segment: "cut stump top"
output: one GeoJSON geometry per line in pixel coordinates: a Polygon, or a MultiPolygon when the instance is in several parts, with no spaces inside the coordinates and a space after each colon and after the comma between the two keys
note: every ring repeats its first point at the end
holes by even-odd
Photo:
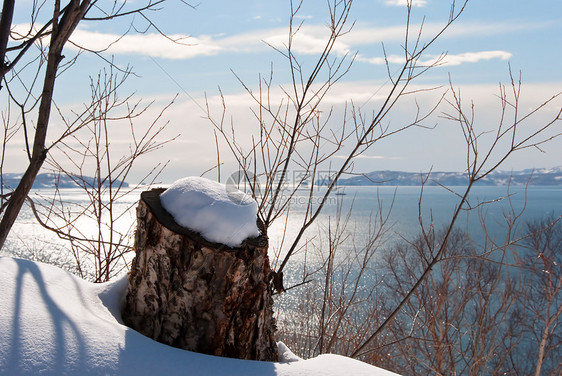
{"type": "Polygon", "coordinates": [[[210,241],[205,238],[199,233],[188,228],[182,226],[177,223],[174,218],[169,212],[165,210],[161,203],[160,196],[166,189],[164,188],[155,188],[141,193],[141,200],[146,203],[158,221],[166,228],[174,232],[188,237],[209,247],[217,249],[226,247],[226,248],[234,250],[240,248],[244,248],[245,244],[257,247],[263,247],[267,245],[268,239],[263,230],[263,226],[258,218],[258,227],[260,234],[258,237],[248,238],[238,247],[231,247],[227,245],[210,241]]]}

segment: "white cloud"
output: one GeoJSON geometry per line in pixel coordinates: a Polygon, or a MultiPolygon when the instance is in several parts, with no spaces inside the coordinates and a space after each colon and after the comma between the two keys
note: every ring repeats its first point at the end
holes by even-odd
{"type": "Polygon", "coordinates": [[[423,7],[427,4],[427,0],[385,0],[385,4],[393,6],[407,6],[410,2],[412,6],[417,7],[423,7]]]}
{"type": "MultiPolygon", "coordinates": [[[[446,55],[441,62],[441,65],[452,66],[456,66],[460,65],[464,63],[477,63],[481,61],[486,61],[494,59],[509,60],[512,56],[512,54],[506,51],[497,50],[495,51],[491,51],[469,52],[457,54],[446,55]]],[[[424,65],[429,65],[435,62],[440,57],[430,57],[426,62],[425,60],[424,65]]]]}
{"type": "MultiPolygon", "coordinates": [[[[68,48],[76,49],[83,47],[89,50],[100,51],[105,51],[112,54],[133,54],[172,59],[188,59],[200,56],[208,56],[231,52],[252,52],[268,49],[266,43],[283,50],[288,40],[288,29],[284,27],[259,30],[229,36],[219,35],[201,35],[197,36],[181,35],[170,35],[166,38],[157,33],[121,35],[79,28],[73,34],[68,48]],[[180,41],[174,44],[173,40],[180,41]]],[[[339,39],[333,47],[333,52],[342,55],[354,49],[358,46],[386,41],[402,40],[404,32],[403,26],[380,28],[357,28],[339,39]]],[[[316,54],[323,51],[330,33],[326,25],[305,25],[300,28],[298,34],[294,39],[292,47],[294,52],[304,54],[316,54]]],[[[438,27],[427,24],[424,30],[431,32],[438,27]]],[[[25,31],[28,25],[21,24],[19,28],[25,31]]]]}
{"type": "MultiPolygon", "coordinates": [[[[497,50],[495,51],[468,52],[457,54],[448,54],[441,59],[438,63],[442,66],[457,66],[466,63],[477,63],[481,61],[486,61],[495,59],[508,60],[512,57],[512,53],[505,51],[497,50]]],[[[375,57],[369,58],[362,56],[358,56],[356,60],[362,62],[377,65],[384,65],[387,61],[391,64],[403,64],[405,60],[403,56],[399,55],[390,55],[385,58],[383,57],[375,57]]],[[[440,59],[440,56],[429,55],[424,57],[425,60],[420,61],[421,65],[428,66],[435,63],[440,59]]]]}
{"type": "Polygon", "coordinates": [[[296,17],[294,18],[299,19],[305,20],[307,19],[311,19],[315,18],[311,15],[301,15],[298,14],[294,16],[296,17]]]}
{"type": "MultiPolygon", "coordinates": [[[[170,35],[168,39],[157,33],[133,34],[123,36],[80,28],[76,30],[70,40],[77,46],[99,51],[104,50],[112,54],[133,54],[172,59],[187,59],[203,56],[217,55],[230,52],[246,53],[269,49],[263,41],[277,48],[284,49],[288,39],[288,31],[285,27],[258,30],[229,36],[219,35],[201,35],[197,36],[179,35],[170,35]],[[177,39],[179,43],[172,42],[177,39]]],[[[404,37],[404,25],[377,28],[371,27],[357,27],[340,38],[334,46],[333,51],[341,56],[362,46],[376,44],[382,42],[401,42],[404,37]]],[[[293,41],[293,51],[302,54],[319,54],[323,49],[330,34],[326,25],[303,25],[293,41]]],[[[514,24],[465,24],[459,23],[445,34],[446,38],[468,35],[482,35],[499,34],[513,31],[514,24]]],[[[482,55],[476,56],[458,56],[448,58],[448,65],[457,65],[461,62],[477,59],[482,59],[482,55]]],[[[439,32],[443,25],[438,23],[426,23],[423,28],[424,34],[430,36],[439,32]]],[[[373,64],[384,64],[384,58],[362,58],[373,64]]],[[[516,30],[538,27],[532,24],[525,25],[519,24],[516,30]]],[[[388,57],[395,64],[401,57],[394,55],[388,57]]],[[[19,28],[26,30],[29,26],[22,23],[19,28]]],[[[419,28],[419,25],[411,25],[412,29],[419,28]]],[[[69,43],[68,48],[78,48],[69,43]]],[[[498,54],[488,58],[498,58],[498,54]]]]}
{"type": "MultiPolygon", "coordinates": [[[[325,26],[304,26],[300,28],[299,32],[292,42],[292,51],[297,53],[306,54],[314,54],[321,53],[325,47],[330,34],[325,26]]],[[[283,49],[288,40],[288,34],[286,29],[279,29],[262,39],[267,43],[277,48],[283,49]]],[[[338,54],[342,55],[349,52],[351,47],[343,37],[342,39],[337,40],[333,47],[333,51],[338,54]]]]}
{"type": "Polygon", "coordinates": [[[383,65],[387,62],[391,64],[403,64],[405,61],[404,56],[398,55],[390,55],[385,58],[386,57],[378,57],[368,58],[361,56],[359,56],[355,59],[358,61],[372,64],[377,65],[383,65]]]}
{"type": "MultiPolygon", "coordinates": [[[[187,59],[199,56],[206,56],[219,54],[227,49],[219,42],[229,39],[218,36],[212,36],[202,35],[195,37],[180,34],[170,35],[166,38],[159,34],[153,33],[122,35],[89,30],[85,28],[78,28],[72,35],[66,47],[70,49],[77,50],[81,48],[94,51],[102,51],[114,54],[133,54],[172,59],[187,59]]],[[[26,35],[30,27],[29,24],[19,24],[12,27],[12,32],[18,33],[26,35]]],[[[42,25],[35,24],[35,29],[39,29],[42,25]]]]}
{"type": "MultiPolygon", "coordinates": [[[[98,51],[106,51],[113,54],[134,54],[171,59],[188,59],[200,56],[208,56],[231,52],[252,52],[269,49],[268,45],[284,50],[288,39],[288,28],[273,28],[228,36],[218,35],[213,36],[209,35],[192,36],[184,35],[169,35],[167,39],[158,33],[135,34],[121,36],[114,34],[78,29],[72,36],[71,40],[76,46],[98,51]]],[[[329,36],[329,32],[325,26],[303,26],[294,40],[292,48],[294,52],[304,54],[314,54],[322,52],[329,36]]],[[[346,54],[350,49],[349,44],[339,40],[334,46],[333,51],[338,54],[346,54]]],[[[69,45],[70,48],[77,48],[69,45]]]]}
{"type": "MultiPolygon", "coordinates": [[[[377,159],[394,160],[398,160],[402,158],[398,157],[392,157],[380,155],[365,155],[361,154],[357,156],[356,155],[355,159],[363,159],[367,160],[372,159],[377,159]]],[[[350,156],[346,155],[336,155],[332,158],[341,159],[346,159],[350,156]]]]}
{"type": "Polygon", "coordinates": [[[80,29],[75,31],[70,40],[74,44],[79,47],[83,46],[90,50],[107,50],[108,53],[117,54],[135,54],[172,59],[187,59],[199,56],[217,55],[222,50],[221,46],[213,42],[213,38],[209,36],[190,37],[185,35],[170,35],[168,40],[159,34],[138,34],[121,36],[114,34],[95,32],[80,29]]]}

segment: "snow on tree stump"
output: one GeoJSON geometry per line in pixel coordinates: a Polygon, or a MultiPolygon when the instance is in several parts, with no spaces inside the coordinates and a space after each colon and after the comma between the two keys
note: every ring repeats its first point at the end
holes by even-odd
{"type": "Polygon", "coordinates": [[[278,357],[274,334],[276,330],[273,314],[270,282],[272,274],[267,254],[268,239],[261,230],[256,237],[247,238],[239,245],[233,247],[211,241],[200,234],[176,223],[176,218],[163,208],[160,198],[163,188],[142,192],[137,211],[137,228],[135,238],[135,255],[128,278],[128,289],[122,315],[126,325],[159,342],[183,349],[213,355],[251,360],[275,361],[278,357]]]}

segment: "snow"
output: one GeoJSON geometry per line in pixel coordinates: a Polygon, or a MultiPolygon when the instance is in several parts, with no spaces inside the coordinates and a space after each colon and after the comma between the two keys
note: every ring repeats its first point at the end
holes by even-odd
{"type": "Polygon", "coordinates": [[[257,225],[257,203],[252,197],[232,187],[202,177],[189,177],[178,180],[160,195],[162,205],[174,218],[177,224],[200,233],[203,237],[212,242],[221,243],[233,247],[239,246],[246,238],[259,236],[257,225]]]}
{"type": "Polygon", "coordinates": [[[67,272],[53,266],[14,258],[0,257],[0,284],[2,291],[0,302],[0,375],[123,375],[183,375],[274,376],[352,375],[389,376],[395,374],[356,360],[336,355],[323,355],[307,360],[298,359],[284,344],[279,343],[282,362],[260,362],[216,357],[177,349],[156,342],[123,325],[120,314],[120,305],[125,293],[127,281],[125,277],[103,284],[93,284],[80,279],[67,272]]]}

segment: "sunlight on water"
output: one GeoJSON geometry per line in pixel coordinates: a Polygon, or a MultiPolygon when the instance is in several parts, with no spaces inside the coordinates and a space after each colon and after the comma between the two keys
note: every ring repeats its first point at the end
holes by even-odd
{"type": "MultiPolygon", "coordinates": [[[[302,279],[304,262],[310,268],[314,268],[325,256],[328,245],[327,235],[329,226],[333,234],[337,224],[337,211],[341,206],[342,222],[352,206],[353,210],[347,226],[347,234],[342,246],[342,257],[348,257],[345,251],[358,250],[368,241],[369,231],[388,215],[387,230],[382,247],[392,245],[399,237],[411,238],[420,232],[418,202],[420,194],[420,187],[344,187],[342,195],[335,196],[327,202],[322,213],[305,234],[309,242],[297,251],[286,274],[286,285],[302,279]]],[[[557,216],[562,215],[562,187],[529,187],[527,193],[523,187],[511,187],[509,193],[506,187],[474,187],[469,202],[475,210],[463,212],[457,223],[458,228],[467,229],[474,241],[482,243],[485,239],[480,221],[484,218],[489,235],[497,239],[505,236],[506,218],[525,210],[516,230],[523,231],[523,221],[543,218],[548,215],[557,216]],[[481,202],[489,202],[479,207],[481,202]]],[[[8,239],[4,253],[33,258],[48,262],[62,263],[72,270],[72,256],[68,249],[68,242],[40,226],[36,221],[30,209],[26,207],[22,212],[8,239]]],[[[279,218],[269,230],[270,256],[273,270],[279,265],[287,249],[297,234],[305,217],[308,190],[301,190],[291,202],[291,214],[285,225],[285,217],[279,218]]],[[[439,187],[425,187],[421,209],[425,227],[432,222],[437,229],[449,222],[458,200],[457,196],[439,187]]],[[[123,197],[114,205],[114,227],[119,233],[132,235],[135,227],[135,209],[141,191],[137,191],[123,197]]],[[[88,196],[80,189],[61,189],[65,212],[80,211],[93,211],[88,196]]],[[[95,239],[98,233],[97,222],[85,217],[71,224],[82,236],[95,239]]],[[[47,205],[54,194],[54,190],[35,190],[32,195],[37,201],[47,205]]],[[[318,191],[314,200],[318,200],[322,192],[318,191]]],[[[133,238],[129,236],[127,241],[132,245],[133,238]]],[[[40,211],[46,216],[45,207],[40,211]]],[[[110,220],[106,215],[101,221],[110,220]]],[[[104,232],[104,238],[108,240],[108,234],[104,232]]]]}

